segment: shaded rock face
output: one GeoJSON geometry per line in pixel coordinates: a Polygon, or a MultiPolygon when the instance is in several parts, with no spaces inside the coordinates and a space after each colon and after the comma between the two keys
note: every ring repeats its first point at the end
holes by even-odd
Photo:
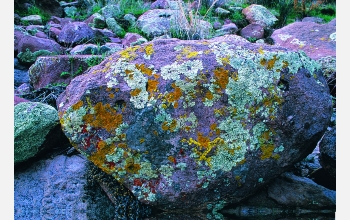
{"type": "Polygon", "coordinates": [[[270,180],[285,171],[312,151],[326,129],[331,116],[332,106],[329,90],[319,69],[319,64],[309,58],[303,53],[291,52],[284,48],[252,44],[240,37],[233,35],[201,41],[183,41],[175,39],[163,39],[128,48],[107,58],[99,65],[92,68],[85,74],[74,78],[58,99],[57,103],[62,129],[73,145],[92,162],[128,187],[140,201],[163,209],[186,208],[205,208],[208,203],[238,202],[252,194],[270,180]]]}
{"type": "Polygon", "coordinates": [[[335,208],[336,202],[336,192],[328,189],[322,186],[318,185],[310,179],[303,177],[299,177],[294,175],[290,173],[284,173],[281,177],[276,179],[268,188],[268,193],[269,197],[273,199],[277,202],[282,205],[291,206],[295,206],[308,208],[314,206],[315,208],[326,207],[331,207],[335,208]]]}
{"type": "Polygon", "coordinates": [[[271,36],[277,46],[281,46],[285,47],[294,51],[303,50],[309,57],[313,59],[317,59],[328,56],[336,57],[336,19],[334,19],[326,24],[319,24],[312,22],[295,22],[280,29],[274,31],[271,36]]]}
{"type": "Polygon", "coordinates": [[[333,177],[335,178],[336,176],[336,129],[335,127],[330,130],[331,131],[326,131],[324,136],[321,141],[319,145],[320,150],[320,154],[319,158],[321,166],[333,177]]]}

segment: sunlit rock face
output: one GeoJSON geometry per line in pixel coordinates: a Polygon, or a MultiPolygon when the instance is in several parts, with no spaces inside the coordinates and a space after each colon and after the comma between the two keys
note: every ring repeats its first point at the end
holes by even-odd
{"type": "Polygon", "coordinates": [[[233,35],[227,35],[209,40],[185,41],[174,39],[166,39],[149,42],[120,51],[108,57],[99,65],[72,80],[66,90],[57,100],[60,122],[64,132],[74,146],[78,150],[96,165],[113,176],[131,190],[140,201],[165,209],[185,208],[200,209],[213,204],[222,204],[241,201],[310,153],[314,148],[326,129],[331,117],[332,105],[328,87],[322,75],[319,64],[309,58],[303,52],[292,52],[280,47],[251,44],[243,38],[233,35]]]}

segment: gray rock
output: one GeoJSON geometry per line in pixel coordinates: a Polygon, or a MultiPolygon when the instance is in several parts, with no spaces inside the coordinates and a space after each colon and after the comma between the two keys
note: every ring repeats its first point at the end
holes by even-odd
{"type": "Polygon", "coordinates": [[[115,214],[114,205],[108,198],[102,190],[97,188],[87,188],[87,160],[77,154],[70,157],[59,155],[51,159],[41,160],[34,163],[25,169],[15,170],[14,179],[14,217],[19,220],[38,219],[79,219],[83,220],[92,219],[113,219],[115,214]]]}
{"type": "Polygon", "coordinates": [[[330,130],[327,130],[324,135],[319,145],[320,150],[320,154],[319,161],[321,165],[331,176],[335,178],[336,176],[336,127],[335,127],[330,130]]]}
{"type": "Polygon", "coordinates": [[[268,191],[268,196],[273,199],[280,204],[287,206],[310,208],[332,207],[335,208],[336,204],[336,192],[328,189],[324,187],[317,184],[310,179],[304,177],[300,177],[296,176],[291,173],[284,173],[269,186],[268,191]]]}

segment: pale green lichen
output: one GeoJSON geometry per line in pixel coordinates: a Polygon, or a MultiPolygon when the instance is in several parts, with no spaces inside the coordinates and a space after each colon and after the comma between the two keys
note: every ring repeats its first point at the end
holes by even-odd
{"type": "Polygon", "coordinates": [[[336,41],[336,32],[333,33],[329,35],[329,39],[332,41],[336,41]]]}
{"type": "Polygon", "coordinates": [[[277,36],[283,41],[285,41],[290,38],[292,37],[292,35],[284,34],[278,34],[277,36]]]}
{"type": "Polygon", "coordinates": [[[36,155],[40,150],[41,145],[43,144],[49,131],[53,128],[59,124],[59,120],[57,112],[52,106],[45,104],[37,102],[23,102],[18,104],[14,108],[14,163],[21,162],[26,160],[36,155]]]}

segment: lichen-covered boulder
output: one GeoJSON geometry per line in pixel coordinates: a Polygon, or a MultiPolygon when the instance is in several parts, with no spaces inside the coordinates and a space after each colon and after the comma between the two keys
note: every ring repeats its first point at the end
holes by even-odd
{"type": "Polygon", "coordinates": [[[59,120],[58,115],[56,109],[49,105],[37,102],[21,102],[14,106],[14,163],[15,165],[21,162],[23,162],[35,156],[47,147],[44,143],[51,129],[53,129],[59,125],[59,120]]]}
{"type": "Polygon", "coordinates": [[[244,14],[246,18],[250,23],[251,24],[258,24],[264,27],[272,27],[278,19],[266,8],[264,6],[255,4],[251,4],[251,5],[247,7],[242,10],[242,14],[244,14]]]}
{"type": "Polygon", "coordinates": [[[209,203],[217,203],[222,205],[228,202],[238,202],[252,194],[258,189],[312,152],[328,125],[331,117],[332,103],[328,88],[317,63],[301,52],[292,52],[280,47],[251,44],[243,38],[235,35],[227,35],[209,40],[193,41],[184,41],[176,39],[163,39],[128,48],[112,55],[86,73],[73,79],[57,100],[59,115],[62,128],[74,147],[100,168],[112,175],[130,189],[139,200],[162,209],[189,208],[206,208],[209,203]]]}
{"type": "Polygon", "coordinates": [[[282,46],[294,51],[303,50],[310,58],[317,59],[328,56],[336,57],[336,19],[333,20],[325,24],[320,24],[313,22],[295,22],[273,32],[271,36],[277,46],[282,46]]]}

